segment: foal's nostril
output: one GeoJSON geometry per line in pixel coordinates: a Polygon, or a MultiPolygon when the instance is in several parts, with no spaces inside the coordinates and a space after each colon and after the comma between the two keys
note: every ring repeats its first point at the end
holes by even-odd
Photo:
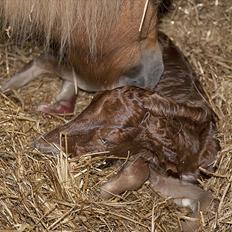
{"type": "Polygon", "coordinates": [[[38,147],[38,144],[36,139],[33,139],[32,143],[32,147],[38,149],[39,151],[38,147]]]}
{"type": "Polygon", "coordinates": [[[41,142],[41,137],[43,136],[38,137],[40,138],[35,138],[34,136],[32,143],[32,147],[37,149],[40,150],[41,142]]]}
{"type": "Polygon", "coordinates": [[[36,139],[32,142],[32,146],[41,152],[47,154],[56,154],[60,152],[60,149],[58,145],[56,144],[51,143],[45,140],[43,136],[42,136],[37,139],[36,139]]]}

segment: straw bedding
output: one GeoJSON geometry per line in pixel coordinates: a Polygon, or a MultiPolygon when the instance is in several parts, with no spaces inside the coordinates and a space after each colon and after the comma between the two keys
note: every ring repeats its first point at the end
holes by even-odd
{"type": "MultiPolygon", "coordinates": [[[[178,226],[181,218],[186,218],[187,211],[176,207],[170,199],[164,199],[150,189],[149,184],[145,184],[139,191],[128,192],[118,198],[107,201],[101,200],[99,196],[99,187],[103,181],[109,178],[117,171],[118,167],[110,167],[106,165],[110,157],[106,161],[104,154],[100,155],[93,154],[86,156],[75,162],[75,166],[71,170],[66,157],[64,153],[57,157],[50,157],[42,154],[32,148],[31,144],[35,138],[70,119],[72,115],[64,117],[43,115],[35,110],[39,103],[51,101],[61,84],[58,78],[46,76],[13,93],[9,96],[0,95],[0,217],[0,230],[7,231],[83,231],[153,231],[160,232],[179,231],[178,226]]],[[[175,4],[175,8],[163,21],[161,28],[175,41],[188,57],[198,74],[209,96],[211,105],[219,117],[218,126],[218,136],[222,149],[217,158],[215,165],[217,169],[215,173],[206,173],[208,178],[199,180],[200,185],[213,192],[214,199],[210,208],[201,218],[202,227],[201,231],[210,231],[227,232],[232,231],[232,107],[231,91],[232,87],[232,23],[232,2],[217,0],[205,1],[177,0],[175,4]]],[[[22,47],[17,46],[8,42],[6,35],[2,37],[0,47],[0,82],[9,77],[33,57],[39,53],[40,49],[33,46],[29,43],[22,47]]],[[[82,92],[81,91],[75,114],[79,112],[90,102],[92,95],[82,92]]]]}

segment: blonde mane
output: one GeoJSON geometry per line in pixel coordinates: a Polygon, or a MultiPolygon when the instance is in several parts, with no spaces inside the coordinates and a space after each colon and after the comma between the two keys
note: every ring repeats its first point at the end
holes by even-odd
{"type": "Polygon", "coordinates": [[[41,37],[42,34],[47,46],[52,39],[56,39],[60,46],[61,50],[65,47],[69,47],[72,42],[73,30],[78,31],[78,34],[85,33],[88,39],[90,53],[94,53],[96,49],[96,39],[98,32],[98,28],[110,28],[112,24],[116,19],[119,14],[123,0],[20,0],[14,1],[4,0],[0,0],[0,12],[4,19],[4,28],[11,28],[12,35],[16,34],[18,39],[23,40],[29,36],[27,35],[35,35],[41,37]]]}

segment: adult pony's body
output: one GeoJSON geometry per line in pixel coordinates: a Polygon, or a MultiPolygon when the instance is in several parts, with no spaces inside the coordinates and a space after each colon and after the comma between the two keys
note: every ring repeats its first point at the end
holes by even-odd
{"type": "MultiPolygon", "coordinates": [[[[23,0],[13,1],[1,0],[0,5],[5,27],[12,36],[22,40],[30,35],[37,39],[42,39],[48,47],[55,44],[63,58],[63,62],[59,63],[54,57],[48,56],[41,56],[36,59],[1,87],[4,92],[21,87],[41,74],[53,72],[57,73],[64,81],[64,85],[60,95],[57,96],[57,106],[51,106],[40,109],[43,111],[49,111],[60,112],[60,105],[70,104],[73,100],[75,95],[75,89],[74,82],[78,87],[87,91],[96,91],[116,88],[117,87],[130,85],[146,88],[154,88],[158,81],[163,71],[163,64],[162,55],[157,38],[157,25],[159,16],[170,4],[170,0],[163,1],[131,0],[126,1],[122,0],[67,0],[63,1],[49,0],[23,0]]],[[[66,107],[64,111],[71,111],[70,107],[66,107]]]]}

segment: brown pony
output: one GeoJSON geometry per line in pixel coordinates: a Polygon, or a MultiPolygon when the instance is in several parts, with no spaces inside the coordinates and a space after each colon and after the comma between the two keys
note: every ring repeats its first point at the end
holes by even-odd
{"type": "Polygon", "coordinates": [[[55,73],[63,79],[64,83],[60,94],[56,97],[55,104],[51,105],[41,105],[38,110],[49,113],[61,113],[72,112],[74,106],[78,88],[88,91],[110,90],[122,86],[135,86],[153,89],[159,80],[163,71],[163,64],[162,55],[159,44],[157,40],[157,29],[158,19],[162,13],[166,11],[171,4],[171,0],[109,0],[33,0],[20,0],[14,1],[0,0],[0,14],[4,21],[4,29],[8,29],[10,36],[18,38],[21,42],[30,35],[39,40],[44,40],[48,48],[50,45],[58,47],[63,58],[63,62],[58,62],[59,58],[50,55],[41,55],[28,64],[1,87],[2,91],[6,93],[11,90],[19,88],[42,74],[55,73]]]}
{"type": "MultiPolygon", "coordinates": [[[[130,153],[129,161],[115,177],[102,186],[102,196],[108,198],[113,195],[122,193],[127,190],[134,190],[140,188],[146,180],[150,181],[152,188],[167,197],[172,197],[178,205],[190,207],[194,217],[198,217],[198,212],[207,208],[211,199],[211,194],[197,186],[196,181],[200,174],[199,167],[211,169],[219,148],[215,130],[215,115],[208,103],[204,92],[195,74],[183,55],[178,49],[164,34],[160,34],[159,41],[163,53],[164,65],[164,72],[158,85],[152,90],[146,90],[136,87],[123,87],[99,93],[82,113],[68,123],[55,129],[36,141],[35,146],[44,153],[59,153],[57,147],[63,148],[74,157],[91,152],[109,151],[113,155],[126,157],[130,153]],[[66,135],[64,141],[60,141],[60,134],[66,135]]],[[[194,231],[199,225],[199,221],[182,224],[184,231],[194,231]]]]}

